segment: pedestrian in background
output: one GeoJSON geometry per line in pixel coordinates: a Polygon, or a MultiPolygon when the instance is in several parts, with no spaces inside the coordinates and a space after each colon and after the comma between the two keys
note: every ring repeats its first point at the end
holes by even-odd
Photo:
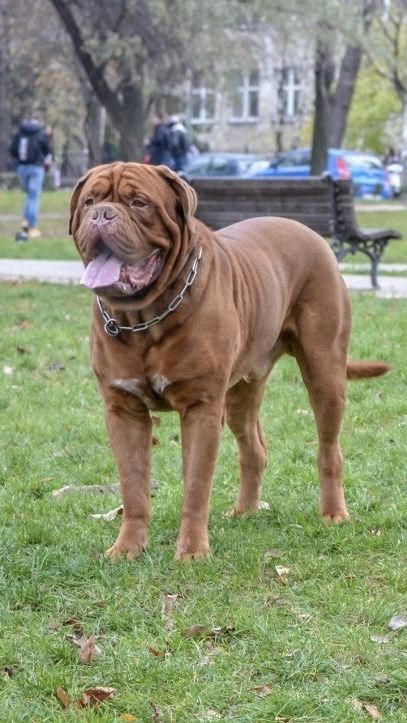
{"type": "Polygon", "coordinates": [[[22,122],[12,139],[9,150],[17,164],[16,168],[21,188],[26,194],[23,212],[23,220],[21,226],[21,231],[16,234],[16,240],[24,240],[41,236],[41,232],[38,227],[39,207],[45,172],[45,165],[52,156],[51,135],[36,117],[22,122]]]}
{"type": "Polygon", "coordinates": [[[187,130],[177,115],[175,115],[170,117],[168,125],[170,132],[170,150],[173,162],[172,167],[174,171],[178,172],[183,170],[187,162],[187,156],[189,148],[189,144],[187,136],[187,130]]]}
{"type": "Polygon", "coordinates": [[[170,149],[170,132],[166,122],[167,119],[164,113],[157,113],[153,118],[153,122],[154,130],[149,142],[150,163],[154,165],[166,165],[172,168],[172,159],[170,149]]]}

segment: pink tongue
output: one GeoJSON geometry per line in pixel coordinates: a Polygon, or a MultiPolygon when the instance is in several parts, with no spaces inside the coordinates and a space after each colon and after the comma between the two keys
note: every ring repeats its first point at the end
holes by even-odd
{"type": "Polygon", "coordinates": [[[122,262],[109,251],[105,251],[101,253],[88,264],[81,279],[81,284],[89,288],[101,288],[110,286],[114,284],[119,280],[122,262]]]}

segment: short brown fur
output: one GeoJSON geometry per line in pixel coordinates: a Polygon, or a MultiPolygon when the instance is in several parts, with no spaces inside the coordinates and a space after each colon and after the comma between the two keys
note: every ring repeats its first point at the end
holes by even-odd
{"type": "Polygon", "coordinates": [[[106,554],[134,559],[146,546],[150,512],[149,489],[153,410],[177,410],[181,421],[184,493],[177,547],[177,559],[204,557],[209,554],[208,521],[210,495],[222,428],[225,419],[237,439],[240,461],[240,488],[231,514],[239,515],[259,508],[261,479],[266,463],[266,447],[259,420],[259,411],[266,383],[275,362],[285,352],[296,358],[314,410],[319,440],[318,465],[321,488],[320,512],[326,520],[338,522],[348,517],[342,484],[343,464],[339,438],[346,394],[346,379],[379,376],[390,368],[383,362],[353,362],[346,359],[352,323],[349,298],[334,255],[321,237],[300,223],[280,218],[260,218],[241,222],[214,233],[193,217],[196,204],[195,192],[167,168],[118,163],[93,168],[78,184],[72,196],[70,228],[85,265],[91,260],[100,238],[91,221],[92,210],[107,207],[110,216],[107,245],[122,261],[131,264],[160,247],[165,261],[159,277],[143,294],[123,300],[106,296],[101,299],[105,309],[122,325],[132,326],[161,314],[185,284],[190,268],[202,247],[202,257],[195,280],[176,310],[149,330],[137,333],[125,332],[115,339],[107,335],[99,308],[94,302],[91,347],[92,363],[105,404],[107,430],[118,467],[124,510],[119,537],[106,554]]]}

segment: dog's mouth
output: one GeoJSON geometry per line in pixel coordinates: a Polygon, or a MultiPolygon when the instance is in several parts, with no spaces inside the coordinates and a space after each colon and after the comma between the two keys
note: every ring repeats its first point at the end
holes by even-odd
{"type": "Polygon", "coordinates": [[[104,245],[102,250],[89,262],[81,279],[81,284],[91,289],[96,293],[111,296],[132,296],[141,292],[153,283],[160,273],[162,264],[162,250],[158,248],[147,256],[133,264],[128,264],[122,261],[104,245]]]}

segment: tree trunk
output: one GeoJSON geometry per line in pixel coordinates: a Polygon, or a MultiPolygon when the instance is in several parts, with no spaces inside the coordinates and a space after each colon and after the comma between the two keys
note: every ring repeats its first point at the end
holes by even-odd
{"type": "Polygon", "coordinates": [[[86,105],[87,110],[84,129],[87,141],[89,157],[89,164],[91,167],[101,163],[103,142],[103,134],[102,107],[93,93],[91,96],[87,98],[86,105]]]}
{"type": "Polygon", "coordinates": [[[9,169],[10,159],[8,149],[10,142],[11,130],[10,115],[10,111],[7,88],[8,72],[6,57],[6,52],[4,44],[4,39],[0,37],[0,172],[9,169]]]}
{"type": "Polygon", "coordinates": [[[341,147],[345,136],[348,116],[356,83],[357,78],[361,64],[363,52],[361,46],[348,46],[341,63],[339,78],[335,93],[332,99],[330,111],[328,141],[329,147],[337,148],[341,147]]]}
{"type": "Polygon", "coordinates": [[[80,27],[73,16],[71,9],[72,4],[66,0],[50,0],[71,38],[75,52],[100,103],[106,110],[114,127],[120,135],[120,147],[123,161],[134,161],[142,158],[144,135],[143,91],[141,85],[126,85],[120,93],[110,87],[108,80],[104,73],[104,66],[96,66],[91,55],[87,50],[82,36],[80,27]]]}
{"type": "Polygon", "coordinates": [[[120,118],[116,119],[115,127],[119,133],[119,139],[120,151],[123,161],[141,161],[143,156],[145,120],[144,113],[143,94],[141,88],[133,86],[126,86],[123,92],[123,109],[120,118]]]}
{"type": "Polygon", "coordinates": [[[333,79],[334,71],[330,47],[324,41],[319,40],[317,44],[317,49],[315,71],[315,109],[313,133],[311,159],[311,175],[320,175],[326,170],[328,149],[329,123],[331,102],[330,91],[333,79]]]}

